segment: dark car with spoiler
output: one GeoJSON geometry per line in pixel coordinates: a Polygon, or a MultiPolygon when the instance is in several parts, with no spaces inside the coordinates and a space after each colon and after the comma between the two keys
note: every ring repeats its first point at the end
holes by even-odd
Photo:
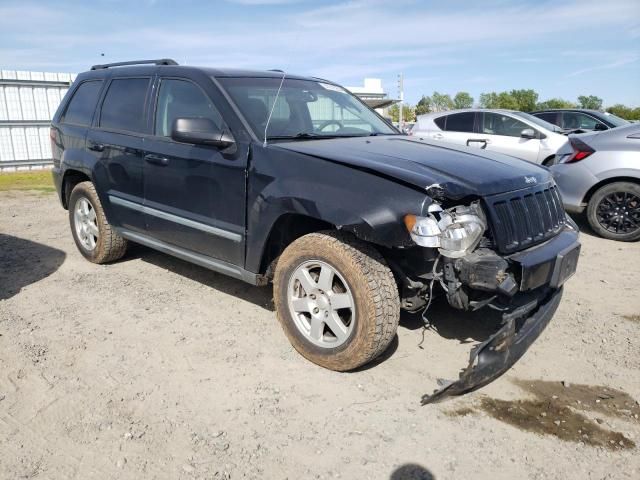
{"type": "Polygon", "coordinates": [[[68,210],[72,235],[81,254],[93,263],[112,262],[124,256],[128,241],[139,243],[257,286],[272,283],[278,319],[294,347],[308,360],[332,370],[345,371],[360,367],[380,355],[394,338],[402,309],[414,312],[428,308],[434,296],[444,296],[452,308],[464,311],[490,309],[499,311],[503,322],[494,335],[473,349],[469,365],[456,380],[423,399],[424,403],[477,389],[503,374],[520,358],[549,322],[561,299],[564,281],[574,273],[579,255],[578,229],[564,212],[556,185],[547,169],[498,154],[404,136],[344,88],[326,80],[291,75],[278,71],[261,72],[190,67],[166,59],[98,65],[77,77],[52,121],[51,136],[54,155],[53,177],[63,206],[68,210]]]}

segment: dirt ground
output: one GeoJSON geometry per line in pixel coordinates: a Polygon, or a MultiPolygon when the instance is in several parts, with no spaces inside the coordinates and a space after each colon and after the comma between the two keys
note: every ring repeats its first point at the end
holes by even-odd
{"type": "Polygon", "coordinates": [[[404,316],[395,342],[379,362],[354,373],[335,373],[306,362],[288,343],[272,311],[271,289],[253,287],[136,245],[121,262],[99,267],[84,260],[74,246],[65,213],[52,193],[0,192],[0,478],[234,479],[238,478],[467,479],[561,478],[566,479],[640,478],[640,289],[640,244],[614,243],[583,233],[583,249],[578,272],[568,283],[560,309],[543,335],[512,371],[477,393],[421,408],[420,397],[436,388],[437,377],[454,378],[465,364],[470,346],[491,333],[483,326],[484,314],[469,316],[454,313],[437,301],[429,315],[436,328],[424,332],[419,318],[404,316]]]}

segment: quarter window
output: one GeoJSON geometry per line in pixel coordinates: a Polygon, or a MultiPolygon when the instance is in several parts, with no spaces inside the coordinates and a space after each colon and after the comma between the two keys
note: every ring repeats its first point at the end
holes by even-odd
{"type": "Polygon", "coordinates": [[[206,118],[211,120],[222,130],[223,124],[221,115],[206,94],[196,85],[186,80],[168,79],[161,80],[155,122],[155,135],[167,137],[170,136],[173,123],[177,118],[206,118]]]}
{"type": "Polygon", "coordinates": [[[70,101],[62,120],[63,123],[82,125],[90,125],[103,81],[88,81],[81,84],[76,91],[70,101]]]}
{"type": "Polygon", "coordinates": [[[117,130],[123,130],[137,133],[141,133],[145,131],[145,121],[144,110],[146,94],[149,83],[149,78],[128,78],[126,79],[114,79],[109,86],[107,93],[103,102],[99,125],[103,128],[117,130]]]}
{"type": "Polygon", "coordinates": [[[488,112],[484,112],[481,128],[482,134],[509,136],[516,137],[520,137],[522,130],[533,128],[526,124],[510,116],[502,114],[488,112]]]}
{"type": "Polygon", "coordinates": [[[468,132],[472,133],[474,130],[474,124],[475,112],[463,112],[461,113],[454,114],[447,116],[446,121],[446,131],[463,132],[468,132]]]}
{"type": "Polygon", "coordinates": [[[440,129],[444,131],[445,130],[446,120],[447,117],[446,116],[442,116],[435,119],[434,122],[440,129]]]}

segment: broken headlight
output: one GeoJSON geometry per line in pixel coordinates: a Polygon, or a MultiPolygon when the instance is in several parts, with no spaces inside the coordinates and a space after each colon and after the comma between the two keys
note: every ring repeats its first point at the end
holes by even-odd
{"type": "Polygon", "coordinates": [[[444,210],[437,204],[429,205],[427,217],[411,215],[406,215],[404,221],[412,239],[416,244],[424,247],[437,248],[442,255],[453,258],[461,257],[475,249],[486,229],[486,220],[483,212],[478,202],[474,202],[468,206],[459,206],[444,210]]]}

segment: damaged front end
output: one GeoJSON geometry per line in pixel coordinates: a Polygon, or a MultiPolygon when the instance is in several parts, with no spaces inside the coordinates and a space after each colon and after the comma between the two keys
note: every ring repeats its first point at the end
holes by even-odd
{"type": "MultiPolygon", "coordinates": [[[[575,272],[580,249],[578,228],[563,214],[543,221],[543,226],[556,228],[554,234],[529,247],[504,254],[504,239],[498,238],[501,228],[510,228],[509,234],[515,239],[517,225],[495,225],[495,218],[488,206],[486,215],[480,200],[467,205],[444,209],[436,203],[429,205],[427,214],[422,217],[407,216],[405,223],[414,243],[426,248],[413,248],[391,262],[400,279],[403,308],[412,311],[428,308],[434,295],[441,291],[453,308],[470,312],[488,307],[502,313],[502,322],[499,330],[472,350],[468,364],[456,381],[439,380],[440,388],[433,393],[422,398],[422,405],[479,389],[505,373],[526,351],[542,332],[553,316],[561,299],[563,283],[575,272]]],[[[525,226],[528,236],[534,235],[535,219],[525,226]]]]}

